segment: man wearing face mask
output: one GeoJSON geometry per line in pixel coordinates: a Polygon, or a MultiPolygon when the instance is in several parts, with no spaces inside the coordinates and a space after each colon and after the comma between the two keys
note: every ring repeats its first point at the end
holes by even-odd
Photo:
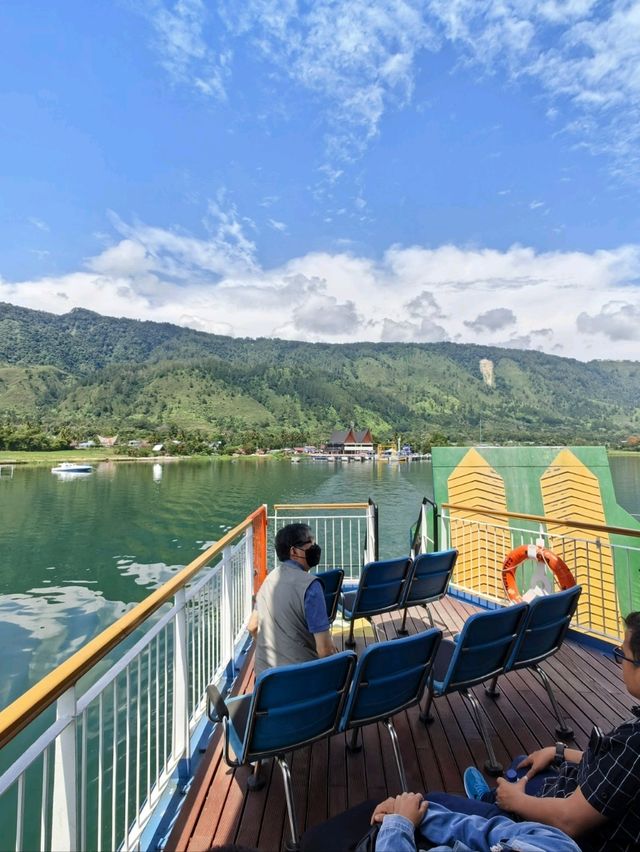
{"type": "Polygon", "coordinates": [[[268,574],[256,597],[256,607],[249,621],[248,629],[256,641],[255,662],[255,676],[268,668],[305,662],[338,653],[331,636],[322,585],[309,571],[320,563],[321,547],[316,544],[310,526],[300,523],[283,526],[276,535],[275,546],[280,565],[268,574]]]}

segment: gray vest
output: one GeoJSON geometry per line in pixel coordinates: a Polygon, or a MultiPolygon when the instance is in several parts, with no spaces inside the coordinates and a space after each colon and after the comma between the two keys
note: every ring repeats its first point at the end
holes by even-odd
{"type": "Polygon", "coordinates": [[[259,620],[255,654],[255,672],[256,676],[268,668],[304,662],[318,658],[314,637],[308,629],[305,616],[304,601],[306,590],[317,579],[301,568],[294,567],[286,562],[281,564],[268,574],[257,595],[256,604],[259,620]]]}

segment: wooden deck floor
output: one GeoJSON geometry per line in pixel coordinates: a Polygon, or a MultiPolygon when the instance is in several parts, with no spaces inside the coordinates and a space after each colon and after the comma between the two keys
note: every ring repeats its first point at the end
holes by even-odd
{"type": "MultiPolygon", "coordinates": [[[[278,767],[269,761],[263,768],[268,782],[261,791],[248,793],[245,785],[250,769],[229,769],[222,758],[219,732],[213,737],[168,843],[168,850],[205,850],[215,844],[236,843],[270,852],[281,850],[288,835],[283,784],[278,767]]],[[[363,728],[363,749],[355,755],[346,751],[344,734],[294,753],[290,763],[301,832],[366,799],[382,799],[400,792],[388,734],[379,725],[363,728]]],[[[410,789],[416,791],[435,790],[462,793],[462,771],[472,763],[482,768],[486,756],[482,741],[464,700],[456,694],[434,701],[435,721],[426,728],[419,720],[416,707],[394,717],[410,789]]],[[[594,723],[607,730],[628,716],[632,701],[624,689],[617,664],[603,653],[567,641],[559,653],[544,664],[562,709],[574,729],[576,746],[584,748],[594,723]]],[[[512,757],[555,742],[555,721],[543,686],[530,671],[516,672],[500,680],[502,695],[495,701],[485,696],[482,686],[474,689],[489,718],[491,734],[498,759],[506,765],[512,757]]],[[[474,608],[450,597],[431,607],[436,623],[447,634],[456,632],[474,608]]],[[[374,619],[381,638],[394,638],[400,622],[398,613],[374,619]]],[[[422,608],[414,608],[406,622],[411,633],[426,629],[430,625],[422,608]]],[[[252,688],[253,676],[252,665],[246,665],[236,688],[241,693],[252,688]]],[[[362,628],[355,631],[359,649],[375,639],[362,628]]],[[[341,627],[335,626],[333,635],[338,645],[341,640],[341,627]]]]}

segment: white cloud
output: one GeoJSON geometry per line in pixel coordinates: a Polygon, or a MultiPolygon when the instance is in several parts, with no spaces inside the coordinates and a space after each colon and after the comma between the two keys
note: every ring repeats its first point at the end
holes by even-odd
{"type": "Polygon", "coordinates": [[[565,128],[596,153],[605,153],[614,159],[615,168],[627,176],[640,177],[640,4],[635,0],[614,0],[605,4],[592,0],[465,0],[429,0],[428,9],[441,23],[445,38],[458,46],[468,60],[480,64],[489,74],[501,69],[513,79],[530,78],[540,84],[550,100],[548,118],[555,121],[562,115],[565,128]]]}
{"type": "Polygon", "coordinates": [[[188,85],[204,96],[221,99],[225,97],[225,81],[231,56],[229,50],[211,47],[206,32],[208,15],[206,5],[200,0],[176,0],[165,4],[159,0],[150,0],[138,8],[149,20],[153,28],[156,48],[160,56],[160,62],[174,82],[188,85]]]}
{"type": "Polygon", "coordinates": [[[380,334],[380,340],[386,342],[418,342],[422,343],[433,342],[441,342],[447,340],[447,333],[444,327],[427,318],[423,318],[420,322],[404,321],[396,321],[389,318],[383,318],[380,334]]]}
{"type": "Polygon", "coordinates": [[[344,334],[357,337],[360,321],[354,301],[340,302],[336,296],[320,294],[311,296],[293,310],[294,329],[304,332],[308,331],[318,335],[329,335],[344,334]]]}
{"type": "Polygon", "coordinates": [[[128,224],[113,216],[115,240],[78,270],[28,281],[0,281],[0,300],[56,313],[80,306],[108,315],[172,322],[205,331],[251,337],[272,336],[313,341],[394,340],[428,342],[444,340],[534,348],[580,358],[636,358],[640,313],[640,244],[593,252],[537,252],[532,248],[515,245],[506,250],[445,245],[435,248],[390,246],[378,261],[347,250],[306,254],[273,268],[264,268],[257,260],[255,246],[246,233],[254,226],[221,199],[209,207],[208,236],[202,237],[140,223],[128,224]]]}
{"type": "Polygon", "coordinates": [[[277,67],[301,86],[311,91],[327,105],[330,126],[329,143],[334,154],[348,158],[377,133],[379,122],[388,104],[405,104],[412,94],[417,53],[432,42],[431,32],[416,0],[385,0],[379,3],[368,0],[317,0],[313,4],[301,5],[285,0],[249,0],[242,4],[227,2],[226,23],[236,35],[246,33],[266,60],[277,67]]]}
{"type": "Polygon", "coordinates": [[[47,223],[40,219],[36,217],[28,217],[28,222],[35,227],[41,231],[48,232],[50,229],[47,223]]]}
{"type": "Polygon", "coordinates": [[[427,52],[435,53],[453,44],[456,61],[480,67],[485,74],[502,73],[512,80],[533,79],[547,96],[547,117],[596,153],[610,155],[619,173],[640,177],[640,4],[635,0],[486,0],[320,0],[302,5],[289,0],[231,0],[208,6],[201,0],[146,0],[143,9],[152,26],[161,63],[175,82],[187,85],[208,96],[222,98],[231,72],[231,41],[245,40],[270,68],[311,93],[323,109],[329,149],[334,162],[325,164],[331,181],[341,174],[334,160],[354,158],[378,132],[385,110],[410,103],[416,76],[427,52]]]}
{"type": "Polygon", "coordinates": [[[606,303],[597,314],[590,315],[584,311],[577,316],[577,326],[580,331],[586,334],[601,335],[614,342],[627,341],[640,341],[640,302],[631,303],[623,300],[606,303]]]}
{"type": "Polygon", "coordinates": [[[424,317],[428,315],[442,319],[444,315],[438,302],[434,294],[428,290],[422,290],[420,293],[409,301],[405,303],[404,307],[413,314],[424,317]]]}
{"type": "Polygon", "coordinates": [[[267,221],[271,228],[275,230],[283,233],[287,233],[287,228],[286,224],[280,221],[269,218],[267,221]]]}
{"type": "Polygon", "coordinates": [[[487,331],[491,332],[499,330],[516,323],[516,317],[512,309],[505,308],[494,308],[480,314],[473,320],[465,320],[464,323],[467,327],[477,332],[482,332],[487,331]]]}

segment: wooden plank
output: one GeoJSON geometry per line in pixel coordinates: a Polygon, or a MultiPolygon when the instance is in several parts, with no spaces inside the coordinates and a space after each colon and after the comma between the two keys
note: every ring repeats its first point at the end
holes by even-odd
{"type": "MultiPolygon", "coordinates": [[[[186,849],[199,821],[199,816],[208,798],[215,778],[219,784],[222,778],[221,786],[216,785],[216,800],[222,805],[229,785],[223,780],[227,770],[222,757],[222,728],[220,724],[216,730],[209,744],[168,840],[166,848],[170,852],[175,849],[186,849]]],[[[243,665],[232,690],[232,694],[243,694],[253,682],[253,654],[251,650],[246,656],[243,665]]],[[[217,819],[214,814],[214,824],[210,830],[214,831],[217,824],[217,819]]]]}
{"type": "Polygon", "coordinates": [[[329,741],[329,799],[328,804],[330,818],[346,809],[347,796],[346,741],[344,734],[336,734],[329,741]]]}
{"type": "Polygon", "coordinates": [[[304,824],[305,829],[323,822],[328,818],[329,786],[329,740],[325,739],[313,745],[311,756],[309,776],[309,793],[306,805],[306,814],[304,824]]]}
{"type": "Polygon", "coordinates": [[[265,780],[265,785],[261,790],[253,791],[246,791],[244,804],[234,840],[239,845],[253,848],[257,847],[261,825],[265,814],[268,792],[272,783],[276,785],[281,782],[277,775],[279,771],[271,759],[262,764],[262,773],[265,780]],[[273,778],[275,772],[277,777],[273,778]]]}
{"type": "MultiPolygon", "coordinates": [[[[199,788],[191,791],[167,849],[198,851],[219,842],[235,842],[269,852],[282,849],[288,835],[283,781],[274,761],[266,762],[266,786],[261,792],[245,793],[244,782],[249,769],[232,771],[222,762],[219,734],[209,746],[199,788]]],[[[361,733],[363,750],[355,756],[347,753],[345,735],[336,735],[290,757],[300,829],[314,825],[368,798],[382,799],[398,791],[397,771],[388,734],[382,725],[369,725],[361,733]]],[[[484,765],[485,749],[466,702],[457,693],[436,700],[433,705],[434,722],[426,727],[420,720],[417,706],[397,715],[395,721],[410,788],[462,793],[462,771],[473,762],[484,765]]],[[[600,652],[567,641],[557,655],[543,663],[562,709],[575,729],[577,747],[584,747],[594,723],[609,729],[628,716],[632,700],[625,692],[617,665],[600,652]]],[[[504,762],[555,740],[555,721],[546,692],[532,670],[520,670],[500,679],[501,698],[492,701],[479,685],[474,691],[486,713],[496,754],[504,762]]],[[[447,598],[430,606],[436,625],[452,635],[477,608],[458,599],[447,598]]],[[[374,618],[380,639],[395,639],[402,615],[394,613],[374,618]]],[[[408,611],[407,626],[410,634],[427,630],[431,625],[422,606],[408,611]]],[[[359,625],[355,632],[358,653],[376,639],[367,626],[359,625]]],[[[243,672],[241,691],[252,688],[251,670],[243,672]]],[[[348,631],[334,630],[334,640],[340,648],[348,631]]]]}
{"type": "Polygon", "coordinates": [[[286,804],[281,773],[274,760],[271,782],[268,786],[263,817],[260,828],[257,846],[260,850],[268,850],[272,852],[280,849],[281,845],[286,816],[286,804]]]}

